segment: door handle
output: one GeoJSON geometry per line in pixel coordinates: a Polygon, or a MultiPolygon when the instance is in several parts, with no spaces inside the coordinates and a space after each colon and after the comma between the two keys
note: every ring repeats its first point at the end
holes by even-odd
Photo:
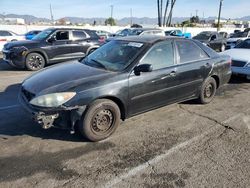
{"type": "Polygon", "coordinates": [[[210,67],[210,63],[206,63],[204,66],[207,68],[210,67]]]}
{"type": "Polygon", "coordinates": [[[168,74],[172,77],[176,76],[176,71],[172,71],[168,74]]]}

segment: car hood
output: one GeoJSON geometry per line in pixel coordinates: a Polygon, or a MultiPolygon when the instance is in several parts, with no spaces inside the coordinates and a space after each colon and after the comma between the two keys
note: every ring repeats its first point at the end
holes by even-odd
{"type": "Polygon", "coordinates": [[[26,90],[36,95],[37,96],[52,93],[58,92],[73,91],[77,91],[77,86],[81,86],[84,90],[89,89],[93,87],[98,87],[108,77],[112,78],[117,73],[91,67],[75,61],[67,63],[63,63],[60,65],[56,65],[49,68],[44,69],[36,73],[29,77],[23,82],[22,87],[26,90]]]}
{"type": "Polygon", "coordinates": [[[248,38],[230,38],[226,40],[228,41],[226,42],[236,42],[240,40],[242,40],[242,41],[248,38]]]}
{"type": "Polygon", "coordinates": [[[23,46],[28,48],[29,46],[33,46],[39,44],[40,44],[41,41],[29,40],[24,40],[22,41],[16,41],[10,42],[4,45],[4,49],[7,50],[9,50],[14,47],[18,47],[23,46]]]}
{"type": "Polygon", "coordinates": [[[223,52],[220,53],[224,55],[229,55],[232,59],[236,60],[245,61],[249,62],[250,60],[250,49],[232,48],[234,49],[227,50],[223,52]]]}

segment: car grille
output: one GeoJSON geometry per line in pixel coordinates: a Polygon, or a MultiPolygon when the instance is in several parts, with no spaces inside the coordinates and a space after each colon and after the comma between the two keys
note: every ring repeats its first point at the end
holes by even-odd
{"type": "Polygon", "coordinates": [[[35,96],[36,95],[28,91],[23,88],[22,87],[22,92],[25,97],[28,101],[31,101],[35,96]]]}
{"type": "Polygon", "coordinates": [[[232,60],[232,65],[230,66],[240,67],[244,67],[245,66],[247,62],[242,61],[232,60]]]}

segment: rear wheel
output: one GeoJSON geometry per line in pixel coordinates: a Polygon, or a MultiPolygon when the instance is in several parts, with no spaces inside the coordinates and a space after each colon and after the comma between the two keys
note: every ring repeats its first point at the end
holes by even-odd
{"type": "Polygon", "coordinates": [[[210,103],[213,99],[215,95],[217,87],[217,85],[215,79],[211,77],[210,77],[206,79],[203,83],[201,88],[200,95],[199,99],[198,99],[200,103],[205,104],[210,103]]]}
{"type": "Polygon", "coordinates": [[[114,133],[120,122],[120,110],[116,103],[110,100],[106,99],[98,99],[92,103],[86,111],[82,118],[82,119],[79,125],[79,129],[82,135],[91,141],[99,141],[104,139],[108,137],[112,134],[114,133]]]}
{"type": "Polygon", "coordinates": [[[40,54],[38,53],[31,53],[27,55],[25,65],[26,63],[26,68],[31,71],[36,71],[42,69],[45,65],[45,61],[44,57],[40,54]]]}

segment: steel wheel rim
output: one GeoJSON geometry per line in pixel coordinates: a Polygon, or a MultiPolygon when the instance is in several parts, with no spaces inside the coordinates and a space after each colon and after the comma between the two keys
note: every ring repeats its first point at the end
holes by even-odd
{"type": "Polygon", "coordinates": [[[37,69],[42,67],[43,61],[41,57],[36,55],[31,56],[28,60],[28,62],[29,66],[33,69],[37,69]]]}
{"type": "Polygon", "coordinates": [[[110,131],[112,128],[114,124],[115,119],[113,114],[111,110],[107,109],[101,109],[96,112],[92,119],[91,124],[92,131],[96,134],[103,134],[110,131]]]}
{"type": "Polygon", "coordinates": [[[213,94],[213,92],[214,88],[212,84],[210,84],[206,86],[204,92],[204,97],[206,98],[210,98],[213,94]]]}

